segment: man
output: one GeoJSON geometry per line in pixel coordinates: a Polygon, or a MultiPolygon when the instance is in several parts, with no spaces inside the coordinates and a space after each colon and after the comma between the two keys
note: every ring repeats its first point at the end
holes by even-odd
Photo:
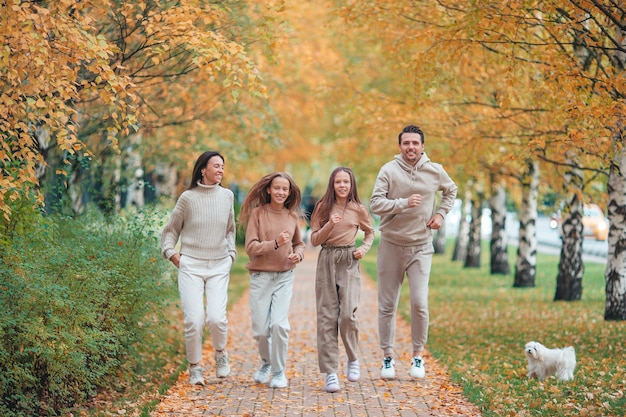
{"type": "Polygon", "coordinates": [[[381,237],[377,255],[378,289],[378,316],[380,345],[384,355],[381,371],[381,379],[395,379],[394,345],[396,313],[400,290],[406,273],[410,286],[411,312],[411,332],[413,355],[411,363],[410,375],[415,378],[425,378],[425,370],[422,353],[427,340],[429,319],[428,300],[428,285],[433,253],[432,231],[441,228],[445,216],[453,206],[458,188],[441,165],[430,161],[424,150],[424,134],[418,126],[410,125],[404,128],[398,137],[400,154],[380,169],[373,189],[370,206],[373,213],[379,215],[381,237]],[[436,195],[439,190],[443,193],[440,205],[436,209],[436,195]]]}

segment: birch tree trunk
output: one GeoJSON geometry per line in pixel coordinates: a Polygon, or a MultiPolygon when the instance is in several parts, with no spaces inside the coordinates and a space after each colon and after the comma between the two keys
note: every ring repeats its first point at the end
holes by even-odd
{"type": "Polygon", "coordinates": [[[471,194],[470,185],[468,185],[464,196],[460,219],[459,222],[459,228],[452,260],[455,261],[464,261],[466,256],[469,239],[469,232],[470,234],[468,219],[471,214],[471,194]]]}
{"type": "Polygon", "coordinates": [[[132,207],[140,208],[144,206],[144,175],[142,154],[138,150],[142,140],[141,134],[136,134],[131,139],[131,146],[127,147],[126,152],[126,170],[129,174],[125,205],[127,207],[131,206],[132,207]]]}
{"type": "MultiPolygon", "coordinates": [[[[583,250],[583,227],[582,222],[583,206],[576,192],[566,204],[563,210],[561,228],[562,245],[558,270],[556,290],[554,301],[560,300],[571,301],[580,300],[582,295],[582,283],[584,268],[582,260],[583,250]]],[[[565,190],[582,190],[584,180],[582,170],[575,168],[571,168],[565,174],[565,190]]],[[[576,166],[576,158],[569,155],[567,160],[572,167],[576,166]]]]}
{"type": "Polygon", "coordinates": [[[500,274],[507,275],[510,271],[510,267],[508,261],[506,223],[506,190],[502,183],[495,184],[492,178],[492,195],[490,199],[490,204],[492,224],[492,231],[490,243],[490,268],[491,274],[500,274]]]}
{"type": "Polygon", "coordinates": [[[179,182],[179,177],[175,166],[167,164],[159,163],[151,175],[152,182],[154,186],[156,196],[164,196],[171,201],[175,201],[178,195],[177,185],[179,182]]]}
{"type": "Polygon", "coordinates": [[[616,144],[619,149],[610,166],[608,185],[609,200],[608,209],[608,218],[610,225],[608,239],[609,248],[606,268],[605,272],[606,290],[605,320],[626,320],[626,177],[626,152],[624,140],[624,129],[620,129],[614,134],[616,144]]]}
{"type": "MultiPolygon", "coordinates": [[[[626,134],[624,123],[624,114],[622,113],[613,132],[615,155],[609,169],[608,189],[609,199],[608,209],[609,231],[608,240],[609,248],[605,273],[606,291],[605,320],[626,320],[626,178],[626,144],[624,138],[626,134]]],[[[619,41],[622,48],[616,48],[613,57],[613,62],[616,69],[621,73],[626,69],[626,54],[623,50],[626,46],[626,30],[622,25],[617,31],[619,41]]]]}
{"type": "Polygon", "coordinates": [[[436,254],[441,254],[445,253],[446,245],[446,225],[445,221],[444,221],[440,229],[437,230],[435,238],[433,243],[434,247],[434,250],[436,254]]]}
{"type": "Polygon", "coordinates": [[[528,170],[522,181],[522,198],[519,216],[519,243],[517,253],[516,265],[514,283],[514,287],[535,287],[537,243],[536,234],[537,204],[538,196],[539,169],[537,162],[528,160],[527,165],[528,170]]]}
{"type": "Polygon", "coordinates": [[[482,214],[482,207],[483,193],[478,190],[475,191],[471,206],[471,221],[469,227],[469,238],[464,266],[467,268],[471,267],[476,268],[480,268],[481,248],[481,236],[482,214]]]}

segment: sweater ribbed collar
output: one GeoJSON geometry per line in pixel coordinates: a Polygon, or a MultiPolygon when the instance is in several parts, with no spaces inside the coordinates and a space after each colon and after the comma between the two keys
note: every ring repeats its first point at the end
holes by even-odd
{"type": "Polygon", "coordinates": [[[197,182],[198,187],[196,187],[197,190],[204,193],[208,193],[213,192],[219,188],[220,184],[219,183],[211,185],[208,185],[204,184],[200,181],[197,182]]]}

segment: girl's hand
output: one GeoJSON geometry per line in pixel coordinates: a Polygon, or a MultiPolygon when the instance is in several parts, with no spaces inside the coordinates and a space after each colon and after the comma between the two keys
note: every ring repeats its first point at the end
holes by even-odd
{"type": "Polygon", "coordinates": [[[291,241],[291,238],[289,234],[288,230],[285,230],[281,232],[276,240],[276,242],[279,247],[284,245],[291,241]]]}
{"type": "Polygon", "coordinates": [[[330,220],[331,223],[336,225],[338,223],[343,219],[339,213],[335,213],[331,215],[330,220]]]}
{"type": "Polygon", "coordinates": [[[294,253],[293,252],[289,254],[288,258],[291,262],[292,264],[296,264],[300,262],[301,260],[300,254],[294,253]]]}
{"type": "Polygon", "coordinates": [[[354,258],[358,260],[363,258],[364,255],[362,250],[359,248],[360,249],[356,249],[353,253],[354,258]]]}

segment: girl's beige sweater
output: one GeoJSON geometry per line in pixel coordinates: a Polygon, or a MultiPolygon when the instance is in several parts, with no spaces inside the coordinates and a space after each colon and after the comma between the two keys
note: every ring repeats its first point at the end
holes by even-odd
{"type": "Polygon", "coordinates": [[[253,209],[246,227],[246,238],[245,249],[251,261],[245,267],[251,272],[281,272],[294,269],[295,265],[288,259],[289,254],[293,252],[303,257],[304,247],[299,226],[298,217],[294,212],[287,209],[275,210],[266,205],[262,205],[253,209]],[[290,243],[276,248],[275,241],[283,230],[288,231],[292,239],[290,243]]]}
{"type": "Polygon", "coordinates": [[[364,239],[360,248],[366,253],[370,249],[375,237],[371,217],[366,207],[362,204],[351,201],[344,207],[334,204],[331,210],[331,214],[336,213],[341,214],[342,219],[339,223],[335,224],[329,221],[322,225],[318,210],[315,210],[312,215],[311,222],[311,243],[315,246],[322,244],[334,246],[341,246],[354,245],[357,233],[360,228],[364,233],[364,239]]]}

